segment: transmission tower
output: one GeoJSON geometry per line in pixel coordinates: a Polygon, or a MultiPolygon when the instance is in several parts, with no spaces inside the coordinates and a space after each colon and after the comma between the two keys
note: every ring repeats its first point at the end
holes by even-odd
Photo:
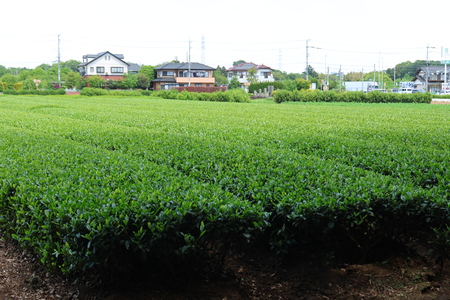
{"type": "Polygon", "coordinates": [[[201,53],[201,63],[204,64],[205,64],[205,40],[204,36],[202,36],[202,40],[201,53]]]}
{"type": "Polygon", "coordinates": [[[281,72],[282,68],[282,51],[283,50],[279,49],[279,61],[278,70],[280,70],[281,72]]]}

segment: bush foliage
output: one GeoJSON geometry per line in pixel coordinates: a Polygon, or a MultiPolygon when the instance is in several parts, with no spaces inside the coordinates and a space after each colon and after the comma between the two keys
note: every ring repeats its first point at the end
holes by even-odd
{"type": "Polygon", "coordinates": [[[276,103],[289,102],[350,102],[373,103],[430,103],[432,100],[432,94],[428,93],[401,94],[391,93],[384,93],[376,91],[368,93],[360,92],[346,92],[324,91],[317,90],[295,91],[278,90],[274,92],[274,99],[276,103]]]}
{"type": "MultiPolygon", "coordinates": [[[[269,246],[281,253],[295,254],[296,245],[313,245],[364,259],[382,240],[403,241],[425,236],[425,246],[435,245],[441,252],[448,248],[445,241],[450,223],[450,151],[448,108],[440,106],[400,104],[364,105],[329,104],[292,106],[260,105],[240,105],[219,102],[240,100],[243,90],[199,94],[215,104],[135,98],[80,99],[69,102],[61,98],[22,97],[25,101],[10,101],[12,97],[2,96],[0,100],[8,104],[8,113],[1,117],[0,170],[0,227],[7,237],[33,252],[46,267],[58,269],[67,274],[78,274],[93,270],[107,273],[118,270],[131,272],[140,266],[153,266],[159,262],[170,264],[210,253],[211,247],[225,254],[228,246],[254,242],[269,246]]],[[[331,103],[349,94],[325,93],[331,103]]],[[[312,102],[320,98],[317,92],[300,93],[312,102]]],[[[161,91],[165,95],[177,96],[189,92],[161,91]]]]}

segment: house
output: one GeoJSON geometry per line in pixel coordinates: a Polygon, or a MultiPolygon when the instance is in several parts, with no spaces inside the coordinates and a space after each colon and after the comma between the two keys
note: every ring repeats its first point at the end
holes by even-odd
{"type": "Polygon", "coordinates": [[[414,84],[414,89],[421,89],[426,90],[430,92],[438,92],[443,89],[443,85],[446,81],[448,83],[450,78],[449,73],[449,69],[445,75],[445,69],[444,65],[441,66],[425,66],[420,68],[416,73],[416,77],[412,80],[414,84]]]}
{"type": "Polygon", "coordinates": [[[118,80],[124,78],[124,74],[131,73],[137,73],[139,70],[139,65],[131,64],[128,63],[123,60],[124,58],[123,54],[113,54],[109,51],[105,51],[97,54],[88,54],[84,55],[82,63],[78,66],[81,76],[88,77],[95,75],[99,75],[101,77],[106,80],[118,80]]]}
{"type": "Polygon", "coordinates": [[[274,80],[272,73],[273,69],[267,66],[263,65],[258,65],[251,63],[244,62],[240,64],[226,70],[229,83],[233,77],[237,77],[242,86],[246,87],[250,85],[250,83],[247,77],[251,68],[256,69],[256,80],[259,82],[273,82],[274,80]]]}
{"type": "Polygon", "coordinates": [[[176,87],[189,86],[212,87],[215,83],[215,79],[212,72],[216,69],[200,63],[190,62],[192,63],[167,63],[161,66],[155,67],[156,77],[152,82],[154,90],[170,89],[176,87]]]}

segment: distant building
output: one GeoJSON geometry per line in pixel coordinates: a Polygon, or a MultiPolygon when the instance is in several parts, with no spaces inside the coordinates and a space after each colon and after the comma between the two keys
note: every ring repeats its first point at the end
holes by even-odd
{"type": "Polygon", "coordinates": [[[253,63],[249,63],[245,62],[230,68],[226,70],[229,83],[233,77],[237,77],[238,81],[243,85],[241,86],[248,87],[250,84],[247,77],[249,69],[256,69],[256,78],[258,82],[273,82],[274,80],[272,72],[273,72],[273,69],[267,66],[263,65],[257,65],[253,63]]]}
{"type": "Polygon", "coordinates": [[[213,87],[215,83],[215,79],[212,72],[216,69],[203,64],[191,62],[192,63],[168,63],[161,66],[155,67],[156,77],[152,82],[154,90],[165,90],[177,87],[189,86],[208,87],[213,87]]]}
{"type": "Polygon", "coordinates": [[[450,78],[449,74],[450,68],[447,68],[447,74],[445,74],[444,65],[440,66],[424,66],[419,69],[416,73],[416,77],[412,80],[415,89],[421,89],[426,90],[430,92],[438,92],[442,89],[442,85],[445,80],[448,84],[450,78]],[[428,84],[428,89],[426,88],[428,84]]]}
{"type": "Polygon", "coordinates": [[[97,75],[101,77],[106,80],[118,80],[124,78],[124,74],[129,74],[136,73],[140,70],[140,66],[135,64],[130,64],[124,61],[124,57],[123,54],[113,54],[109,51],[105,51],[97,54],[88,54],[84,55],[82,63],[78,66],[81,76],[88,77],[92,76],[97,75]]]}

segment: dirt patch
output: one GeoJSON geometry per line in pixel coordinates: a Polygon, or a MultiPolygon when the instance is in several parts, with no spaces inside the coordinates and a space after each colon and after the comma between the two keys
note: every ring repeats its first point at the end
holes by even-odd
{"type": "Polygon", "coordinates": [[[104,299],[108,300],[129,299],[171,299],[175,300],[196,299],[227,300],[260,299],[440,299],[450,299],[450,276],[447,265],[440,274],[439,269],[424,257],[403,255],[392,256],[382,261],[368,264],[344,264],[337,266],[326,266],[324,258],[319,256],[280,260],[265,251],[253,251],[232,255],[227,259],[225,267],[219,278],[212,279],[195,280],[183,286],[174,283],[171,287],[157,287],[139,283],[126,287],[111,287],[100,289],[74,283],[48,273],[30,256],[0,239],[0,300],[13,299],[86,299],[93,300],[104,299]]]}
{"type": "Polygon", "coordinates": [[[450,103],[450,99],[433,99],[431,103],[432,104],[436,104],[449,105],[450,103]]]}

